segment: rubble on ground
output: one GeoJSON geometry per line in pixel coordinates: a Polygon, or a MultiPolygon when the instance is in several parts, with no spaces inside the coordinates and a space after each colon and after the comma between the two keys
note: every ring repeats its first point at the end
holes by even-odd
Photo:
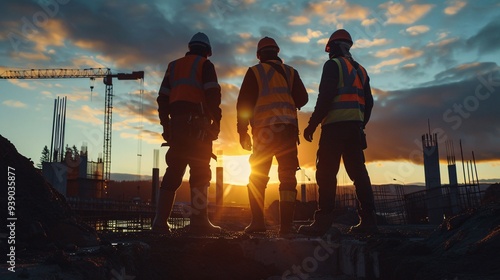
{"type": "MultiPolygon", "coordinates": [[[[372,249],[381,251],[381,263],[382,279],[387,280],[407,279],[422,280],[493,280],[500,279],[500,268],[498,264],[500,260],[498,253],[500,249],[500,199],[486,199],[481,206],[476,209],[470,209],[446,220],[440,225],[425,240],[411,240],[404,242],[397,240],[385,240],[372,249]]],[[[489,187],[494,189],[485,192],[490,193],[498,192],[498,183],[489,187]]]]}
{"type": "MultiPolygon", "coordinates": [[[[222,225],[226,230],[221,235],[191,236],[186,229],[175,230],[172,235],[160,235],[149,232],[129,233],[99,233],[80,222],[70,209],[64,198],[48,184],[33,166],[32,162],[18,153],[14,146],[6,139],[0,136],[0,166],[4,171],[10,166],[16,169],[16,272],[12,273],[3,268],[0,274],[1,279],[212,279],[283,279],[284,272],[276,266],[255,258],[251,258],[245,253],[244,244],[255,244],[278,240],[292,247],[296,239],[308,243],[307,238],[301,237],[278,238],[276,227],[264,233],[259,235],[247,235],[242,232],[242,226],[235,228],[234,224],[222,225]]],[[[500,279],[499,257],[500,245],[500,193],[499,184],[494,184],[486,193],[481,207],[469,210],[445,221],[439,227],[406,225],[400,226],[382,226],[380,234],[369,236],[347,234],[348,225],[335,224],[338,230],[332,231],[339,239],[338,244],[347,241],[362,244],[364,253],[377,256],[376,271],[371,271],[371,275],[378,274],[377,279],[390,280],[410,279],[415,280],[487,280],[500,279]]],[[[333,279],[350,280],[357,279],[337,271],[335,276],[311,274],[305,275],[311,279],[333,279]]],[[[0,231],[0,250],[7,252],[7,232],[3,227],[0,231]]],[[[353,215],[349,214],[338,220],[353,222],[353,215]]],[[[2,268],[6,267],[6,254],[2,253],[2,268]]],[[[1,194],[2,205],[6,205],[5,191],[1,194]]],[[[1,211],[0,219],[7,220],[6,211],[1,211]]],[[[285,279],[303,279],[296,275],[285,279]]]]}

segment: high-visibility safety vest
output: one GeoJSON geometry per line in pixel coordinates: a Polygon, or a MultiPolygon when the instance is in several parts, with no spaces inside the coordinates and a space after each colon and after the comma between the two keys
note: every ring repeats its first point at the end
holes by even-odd
{"type": "Polygon", "coordinates": [[[337,87],[338,93],[334,98],[330,110],[327,115],[322,121],[322,125],[338,122],[347,121],[364,121],[365,104],[364,91],[364,85],[367,79],[367,72],[360,64],[357,70],[353,66],[346,58],[340,57],[331,59],[338,65],[339,71],[339,83],[337,87]]]}
{"type": "Polygon", "coordinates": [[[277,66],[282,68],[286,77],[279,72],[268,63],[260,63],[250,68],[257,80],[259,90],[256,104],[254,108],[254,112],[253,117],[250,121],[252,128],[259,128],[277,124],[289,124],[298,125],[296,107],[293,99],[291,95],[291,88],[289,85],[293,84],[295,70],[290,66],[282,64],[277,66]]]}
{"type": "Polygon", "coordinates": [[[174,61],[169,64],[167,73],[170,84],[170,89],[161,89],[162,92],[170,96],[169,101],[170,104],[176,101],[186,101],[196,103],[204,102],[205,96],[204,86],[202,83],[202,70],[204,62],[207,60],[205,57],[197,55],[188,55],[174,61]]]}

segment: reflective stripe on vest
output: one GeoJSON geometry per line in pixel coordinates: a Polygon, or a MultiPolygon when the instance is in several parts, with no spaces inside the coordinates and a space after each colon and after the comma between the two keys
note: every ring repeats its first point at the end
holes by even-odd
{"type": "Polygon", "coordinates": [[[332,59],[338,65],[339,71],[339,83],[337,87],[339,93],[334,97],[331,108],[329,112],[322,122],[322,125],[336,122],[349,121],[364,121],[365,102],[364,95],[364,85],[367,78],[366,70],[360,65],[356,70],[346,58],[341,57],[332,59]]]}
{"type": "Polygon", "coordinates": [[[177,101],[187,101],[195,103],[203,102],[205,93],[202,84],[202,70],[204,62],[207,60],[205,57],[196,55],[188,55],[170,63],[169,67],[170,95],[170,103],[177,101]]]}
{"type": "Polygon", "coordinates": [[[286,75],[287,79],[270,65],[266,63],[259,63],[251,68],[256,78],[259,88],[258,97],[254,111],[253,117],[250,121],[253,128],[262,127],[278,124],[292,124],[297,126],[297,111],[288,85],[293,83],[294,75],[294,69],[286,65],[281,65],[286,75]]]}

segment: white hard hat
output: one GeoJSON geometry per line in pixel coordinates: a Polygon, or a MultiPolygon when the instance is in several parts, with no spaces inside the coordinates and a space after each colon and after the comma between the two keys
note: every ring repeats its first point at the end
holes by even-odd
{"type": "Polygon", "coordinates": [[[198,32],[192,37],[188,44],[189,49],[190,48],[197,45],[199,46],[203,46],[207,48],[209,53],[208,52],[208,56],[210,56],[212,55],[211,46],[209,39],[207,35],[201,32],[198,32]]]}

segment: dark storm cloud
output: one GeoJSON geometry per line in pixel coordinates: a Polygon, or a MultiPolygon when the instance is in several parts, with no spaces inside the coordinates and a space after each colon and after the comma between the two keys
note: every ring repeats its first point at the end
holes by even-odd
{"type": "Polygon", "coordinates": [[[136,64],[148,64],[167,60],[169,55],[185,49],[191,32],[185,32],[191,29],[180,22],[166,19],[153,4],[148,2],[126,1],[80,2],[75,1],[69,3],[61,12],[61,17],[67,23],[71,41],[76,42],[84,41],[92,44],[92,51],[97,51],[116,60],[124,69],[127,65],[136,64]]]}
{"type": "MultiPolygon", "coordinates": [[[[301,9],[309,4],[291,2],[279,5],[264,1],[252,6],[252,16],[243,1],[213,1],[211,5],[192,1],[167,1],[163,4],[152,1],[82,1],[72,0],[58,6],[58,10],[52,15],[35,1],[18,1],[4,1],[0,10],[0,24],[4,29],[0,34],[2,49],[15,57],[16,53],[7,34],[23,35],[23,30],[30,31],[30,23],[42,34],[50,34],[53,30],[38,26],[34,20],[38,12],[45,12],[49,18],[62,22],[65,33],[65,46],[54,46],[55,54],[46,54],[51,60],[38,63],[49,69],[57,65],[68,66],[78,53],[89,53],[93,56],[105,56],[121,70],[139,70],[148,66],[160,75],[152,82],[151,74],[146,71],[146,80],[153,88],[158,88],[168,62],[181,56],[187,51],[187,43],[194,33],[203,30],[210,38],[214,52],[210,59],[215,64],[220,82],[223,78],[236,78],[222,83],[223,101],[223,120],[220,137],[224,142],[237,147],[236,118],[235,106],[237,94],[246,68],[256,63],[255,50],[258,40],[264,36],[275,37],[282,50],[280,54],[286,62],[296,68],[308,87],[318,83],[325,57],[317,61],[317,66],[310,62],[316,55],[323,55],[322,46],[311,48],[299,43],[291,44],[290,37],[292,29],[279,28],[287,25],[289,18],[285,16],[276,17],[276,9],[281,10],[281,15],[294,14],[285,9],[301,9]],[[243,38],[236,30],[248,30],[250,38],[243,38]]],[[[420,71],[431,65],[441,64],[449,69],[436,75],[434,81],[414,87],[395,91],[374,89],[376,101],[372,119],[367,128],[369,147],[367,151],[367,160],[409,160],[419,162],[416,153],[421,154],[420,136],[427,132],[427,119],[431,121],[431,129],[441,132],[440,139],[463,140],[465,147],[475,150],[478,161],[499,158],[500,120],[499,72],[497,63],[486,63],[466,64],[455,67],[457,50],[478,50],[485,53],[496,50],[500,42],[499,31],[500,21],[496,20],[482,28],[478,33],[466,40],[462,38],[415,48],[424,50],[427,60],[412,67],[402,68],[405,73],[422,75],[420,71]]],[[[134,116],[143,115],[147,121],[158,125],[156,97],[157,91],[145,92],[142,100],[135,94],[116,98],[115,107],[117,111],[126,109],[134,116]]],[[[314,165],[316,146],[303,141],[298,152],[307,154],[304,164],[314,165]]],[[[302,110],[299,114],[301,132],[307,124],[310,113],[302,110]]],[[[32,51],[37,42],[23,41],[18,51],[32,51]]],[[[360,60],[366,67],[380,63],[380,58],[373,58],[366,63],[364,58],[360,60]]],[[[314,106],[316,95],[310,95],[309,108],[314,106]]],[[[315,142],[319,137],[319,133],[315,134],[315,142]]]]}
{"type": "MultiPolygon", "coordinates": [[[[500,111],[497,106],[500,102],[500,68],[495,62],[485,62],[460,65],[437,74],[432,82],[401,90],[383,90],[372,88],[375,100],[371,121],[367,126],[366,132],[369,146],[365,153],[367,161],[409,161],[419,164],[423,164],[421,136],[429,132],[428,120],[432,134],[437,133],[442,158],[446,156],[445,142],[449,140],[453,141],[457,158],[459,154],[458,141],[462,141],[466,158],[471,158],[470,152],[474,151],[477,161],[496,160],[500,155],[500,111]]],[[[299,150],[304,165],[314,166],[315,154],[320,134],[319,127],[314,136],[313,144],[303,142],[299,150]]],[[[299,123],[302,129],[306,127],[311,112],[300,112],[299,117],[299,123]]],[[[315,104],[315,95],[309,100],[309,105],[315,104]]]]}
{"type": "Polygon", "coordinates": [[[367,160],[408,160],[421,163],[421,135],[428,133],[428,119],[431,126],[431,133],[437,133],[442,148],[446,140],[451,140],[457,143],[460,139],[469,150],[474,150],[478,160],[493,160],[500,156],[498,148],[500,144],[500,111],[497,106],[500,102],[500,71],[498,65],[491,63],[484,63],[473,66],[463,65],[437,74],[435,83],[410,89],[392,91],[388,91],[377,97],[371,121],[367,128],[368,137],[371,148],[367,150],[367,160]],[[483,70],[475,75],[472,74],[479,69],[483,70]]]}
{"type": "MultiPolygon", "coordinates": [[[[166,64],[170,61],[184,54],[187,50],[187,44],[192,35],[199,31],[205,32],[210,38],[214,50],[219,54],[225,54],[224,59],[220,59],[222,63],[228,67],[234,64],[232,45],[236,39],[235,36],[226,36],[222,31],[215,28],[209,23],[205,17],[198,17],[197,13],[192,11],[194,4],[190,5],[185,2],[175,3],[170,2],[161,7],[151,1],[78,1],[74,0],[62,5],[54,6],[40,5],[35,1],[22,1],[6,3],[0,14],[0,22],[2,26],[9,27],[5,37],[11,34],[17,43],[14,48],[7,48],[8,40],[3,40],[4,49],[10,49],[12,58],[16,56],[19,51],[29,51],[34,52],[33,48],[37,43],[29,40],[29,35],[33,33],[44,35],[48,38],[50,33],[60,31],[49,29],[48,20],[55,20],[63,22],[65,46],[59,48],[54,46],[59,56],[55,57],[47,54],[51,59],[51,64],[68,65],[75,57],[75,53],[68,53],[67,48],[73,45],[111,59],[111,63],[122,70],[135,68],[145,65],[166,64]],[[160,10],[168,10],[164,14],[160,10]],[[39,18],[35,15],[45,15],[39,18]]],[[[208,12],[213,12],[215,8],[208,6],[208,12]]]]}
{"type": "Polygon", "coordinates": [[[463,52],[477,51],[481,54],[486,54],[498,51],[498,47],[500,44],[500,32],[497,31],[500,29],[500,20],[496,19],[482,28],[474,35],[467,39],[467,38],[458,37],[446,38],[438,42],[429,44],[422,49],[425,51],[425,61],[424,66],[429,66],[435,64],[443,65],[450,68],[457,65],[457,55],[462,54],[463,56],[463,52]]]}
{"type": "Polygon", "coordinates": [[[121,95],[115,95],[115,101],[114,107],[127,113],[128,117],[132,117],[134,116],[139,118],[142,117],[148,122],[153,123],[159,123],[158,110],[157,112],[158,107],[156,99],[158,93],[155,91],[146,91],[141,95],[137,93],[135,94],[130,94],[125,96],[121,95]]]}
{"type": "Polygon", "coordinates": [[[430,85],[434,85],[443,83],[459,82],[457,81],[468,80],[473,79],[478,77],[478,75],[494,72],[498,70],[498,65],[494,62],[485,62],[481,63],[473,63],[461,65],[457,67],[451,68],[441,72],[435,75],[435,80],[425,84],[430,85]]]}
{"type": "Polygon", "coordinates": [[[498,51],[498,47],[500,44],[500,19],[496,19],[485,26],[475,35],[471,37],[467,40],[467,44],[472,47],[477,49],[480,53],[489,53],[498,51]]]}

